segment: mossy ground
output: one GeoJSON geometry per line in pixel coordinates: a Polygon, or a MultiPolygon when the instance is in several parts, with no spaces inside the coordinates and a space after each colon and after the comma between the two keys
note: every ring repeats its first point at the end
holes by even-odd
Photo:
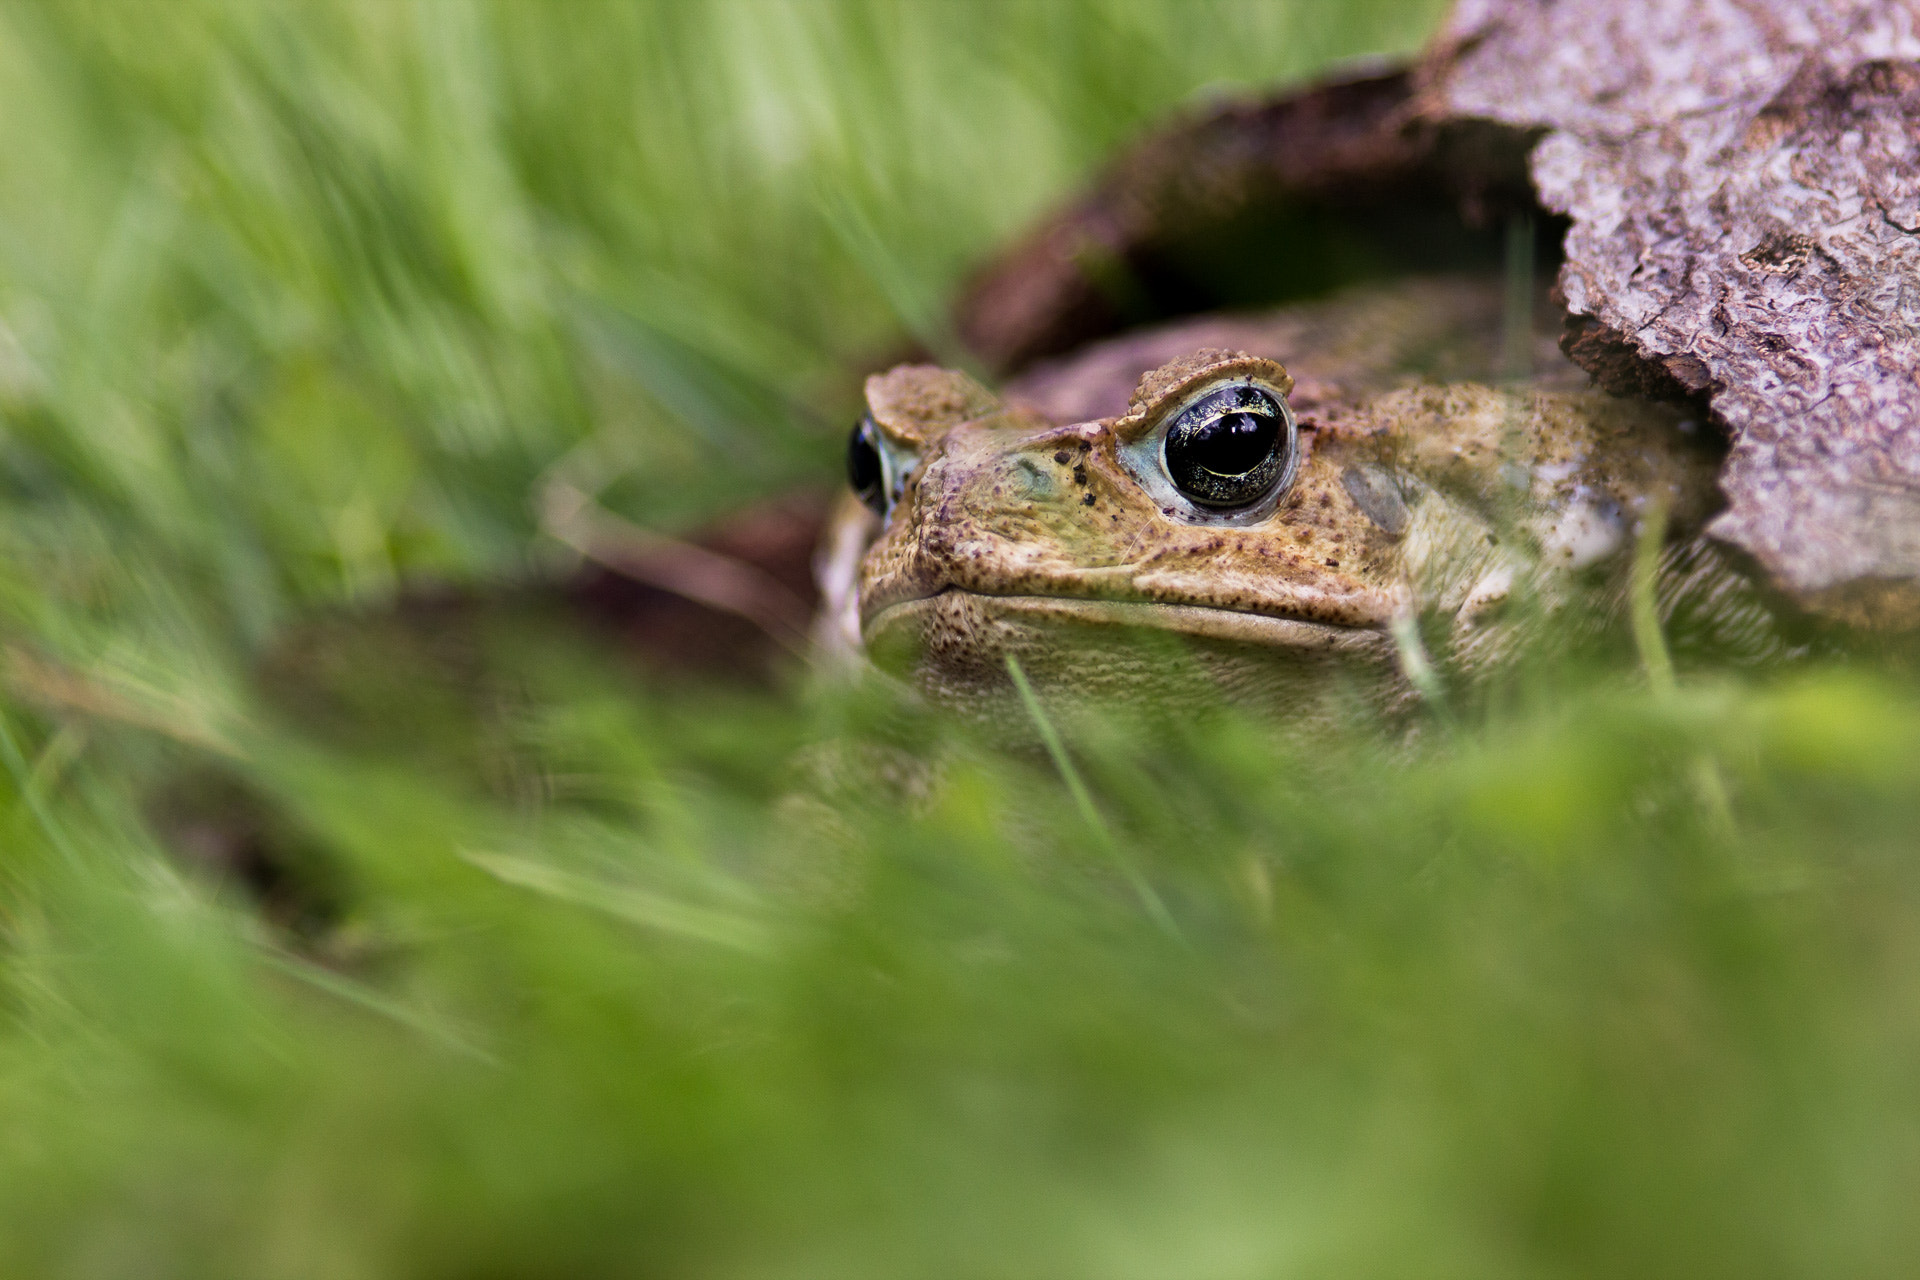
{"type": "Polygon", "coordinates": [[[1831,657],[1761,674],[1695,664],[1655,692],[1630,661],[1529,664],[1476,710],[1390,740],[1363,727],[1306,741],[1222,715],[1171,716],[1147,735],[1084,726],[1067,748],[1090,810],[1043,753],[995,749],[873,687],[648,679],[606,641],[511,602],[410,622],[387,607],[402,586],[489,594],[565,568],[536,525],[541,478],[563,464],[635,520],[676,530],[793,484],[830,484],[859,362],[907,342],[949,352],[941,310],[962,270],[1142,126],[1192,96],[1300,76],[1338,57],[1417,42],[1436,7],[1280,4],[336,3],[267,7],[188,0],[162,8],[54,2],[0,13],[0,640],[0,1274],[9,1277],[1088,1276],[1897,1276],[1920,1258],[1920,686],[1888,656],[1831,657]]]}

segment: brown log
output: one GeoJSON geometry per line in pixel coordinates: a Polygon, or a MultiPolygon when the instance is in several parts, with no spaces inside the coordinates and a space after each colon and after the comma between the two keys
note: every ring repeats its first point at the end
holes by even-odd
{"type": "MultiPolygon", "coordinates": [[[[1405,69],[1372,70],[1261,102],[1233,103],[1171,124],[1119,157],[1084,196],[1051,217],[976,274],[956,308],[956,324],[965,343],[991,370],[1005,374],[1133,324],[1198,309],[1155,294],[1180,287],[1167,279],[1183,245],[1222,240],[1247,215],[1281,210],[1340,223],[1394,218],[1380,241],[1406,230],[1427,231],[1441,221],[1495,222],[1507,210],[1535,208],[1524,166],[1530,139],[1524,132],[1476,121],[1427,127],[1414,120],[1412,83],[1405,69]]],[[[1261,256],[1284,258],[1294,245],[1258,245],[1261,256]]],[[[1297,274],[1304,264],[1290,259],[1287,269],[1297,274]]],[[[1196,305],[1218,305],[1219,299],[1201,297],[1196,305]]]]}

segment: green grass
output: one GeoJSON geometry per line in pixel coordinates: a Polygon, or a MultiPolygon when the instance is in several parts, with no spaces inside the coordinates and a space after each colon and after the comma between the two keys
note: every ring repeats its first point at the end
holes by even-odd
{"type": "Polygon", "coordinates": [[[1633,670],[1547,662],[1518,671],[1481,712],[1388,742],[1359,727],[1307,742],[1223,716],[1177,716],[1144,735],[1088,722],[1062,748],[1085,792],[1040,751],[999,750],[873,686],[661,687],[595,641],[520,606],[447,614],[456,636],[380,613],[401,584],[517,582],[567,565],[537,530],[534,494],[557,465],[637,521],[674,530],[795,484],[830,484],[859,366],[912,344],[948,350],[943,307],[964,271],[1146,124],[1180,104],[1418,41],[1438,6],[1262,4],[374,3],[44,3],[0,11],[0,803],[0,1277],[542,1277],[1905,1276],[1920,1250],[1909,1202],[1920,1166],[1920,688],[1897,660],[1858,655],[1760,676],[1691,665],[1653,691],[1633,670]],[[281,877],[263,900],[195,859],[237,839],[281,877]]]}

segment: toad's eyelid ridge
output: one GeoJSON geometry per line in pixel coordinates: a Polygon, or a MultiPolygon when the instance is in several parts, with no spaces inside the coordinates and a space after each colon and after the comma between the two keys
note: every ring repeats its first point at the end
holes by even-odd
{"type": "Polygon", "coordinates": [[[1153,436],[1209,391],[1236,384],[1258,386],[1285,404],[1295,380],[1279,361],[1238,351],[1205,349],[1159,366],[1142,374],[1130,400],[1128,413],[1113,421],[1114,436],[1125,446],[1153,436]]]}

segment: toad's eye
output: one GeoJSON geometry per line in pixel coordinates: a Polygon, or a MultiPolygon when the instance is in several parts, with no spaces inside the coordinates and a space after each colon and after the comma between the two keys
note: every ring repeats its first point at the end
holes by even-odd
{"type": "Polygon", "coordinates": [[[878,515],[885,517],[888,497],[884,464],[876,438],[877,430],[871,418],[863,417],[854,427],[848,441],[846,458],[848,482],[857,497],[878,515]]]}
{"type": "Polygon", "coordinates": [[[1216,510],[1250,506],[1273,494],[1290,474],[1295,444],[1292,422],[1277,396],[1258,386],[1241,383],[1208,391],[1180,410],[1168,426],[1162,447],[1162,466],[1176,489],[1196,505],[1216,510]]]}

